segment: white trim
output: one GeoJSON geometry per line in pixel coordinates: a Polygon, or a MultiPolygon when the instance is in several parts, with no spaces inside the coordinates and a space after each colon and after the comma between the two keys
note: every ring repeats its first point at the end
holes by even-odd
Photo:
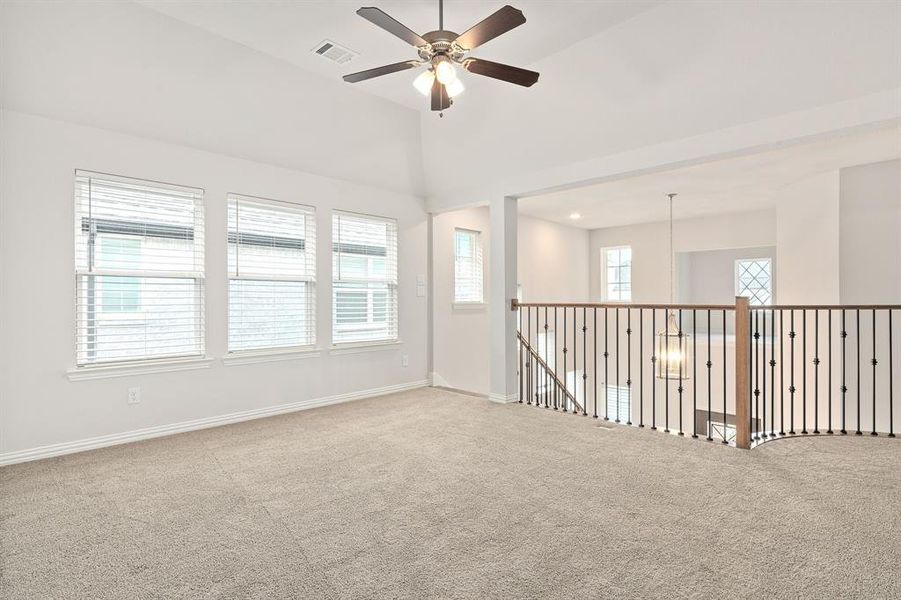
{"type": "Polygon", "coordinates": [[[392,340],[388,341],[360,342],[333,345],[329,351],[330,355],[353,354],[376,351],[398,349],[404,343],[400,340],[392,340]]]}
{"type": "Polygon", "coordinates": [[[425,387],[429,385],[428,381],[416,381],[347,393],[250,410],[119,433],[5,453],[0,453],[0,466],[42,459],[100,448],[224,425],[356,400],[378,396],[425,387]]]}
{"type": "Polygon", "coordinates": [[[284,361],[311,358],[316,358],[321,356],[321,348],[315,347],[310,348],[277,350],[248,351],[231,353],[221,358],[223,365],[230,366],[284,361]]]}
{"type": "Polygon", "coordinates": [[[518,392],[505,396],[501,394],[489,393],[487,398],[492,402],[502,404],[506,404],[511,403],[518,402],[519,398],[518,392]]]}
{"type": "Polygon", "coordinates": [[[160,373],[193,370],[209,368],[214,359],[206,357],[192,357],[188,358],[150,361],[130,363],[122,363],[95,365],[71,368],[67,370],[67,376],[70,381],[77,381],[112,378],[133,375],[160,373]]]}
{"type": "Polygon", "coordinates": [[[483,302],[453,302],[452,307],[455,310],[475,310],[475,311],[484,309],[488,307],[488,303],[481,301],[483,302]]]}

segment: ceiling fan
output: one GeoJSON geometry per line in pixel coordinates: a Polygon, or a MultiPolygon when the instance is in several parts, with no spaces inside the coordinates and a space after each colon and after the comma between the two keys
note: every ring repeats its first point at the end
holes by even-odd
{"type": "Polygon", "coordinates": [[[443,19],[443,0],[439,0],[439,29],[420,35],[411,30],[386,13],[375,7],[363,7],[356,11],[358,15],[405,41],[417,49],[419,60],[408,60],[347,75],[342,78],[351,84],[388,74],[407,70],[428,64],[428,69],[415,78],[414,87],[426,96],[431,96],[431,111],[442,111],[450,107],[454,98],[464,90],[463,84],[457,77],[455,64],[472,73],[528,87],[532,86],[539,78],[539,73],[520,68],[468,56],[469,51],[527,22],[522,12],[508,4],[462,34],[444,30],[443,19]]]}

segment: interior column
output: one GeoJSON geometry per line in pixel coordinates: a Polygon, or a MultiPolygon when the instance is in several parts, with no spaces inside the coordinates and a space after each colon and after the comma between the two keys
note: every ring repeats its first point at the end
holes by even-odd
{"type": "Polygon", "coordinates": [[[511,303],[517,294],[517,199],[512,197],[504,197],[490,200],[490,261],[489,304],[490,326],[490,388],[489,399],[494,402],[506,403],[518,401],[516,314],[511,308],[511,303]]]}

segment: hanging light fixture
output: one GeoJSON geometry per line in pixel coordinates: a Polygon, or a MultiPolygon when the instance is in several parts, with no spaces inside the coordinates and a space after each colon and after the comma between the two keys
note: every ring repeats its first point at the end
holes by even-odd
{"type": "MultiPolygon", "coordinates": [[[[691,337],[682,331],[681,324],[674,310],[670,308],[667,312],[665,328],[657,333],[656,356],[656,377],[662,379],[668,379],[684,380],[689,379],[691,351],[690,349],[691,337]]],[[[673,243],[673,198],[678,194],[668,193],[669,203],[670,279],[670,304],[674,304],[675,288],[674,272],[675,268],[675,257],[673,243]]]]}

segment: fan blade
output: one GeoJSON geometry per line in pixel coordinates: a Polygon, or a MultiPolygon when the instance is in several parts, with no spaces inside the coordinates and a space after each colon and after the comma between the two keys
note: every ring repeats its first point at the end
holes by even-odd
{"type": "Polygon", "coordinates": [[[455,41],[464,49],[471,50],[525,23],[526,19],[521,11],[511,6],[506,5],[459,36],[455,41]]]}
{"type": "Polygon", "coordinates": [[[450,99],[447,93],[445,86],[439,82],[436,78],[433,82],[431,93],[431,111],[443,111],[450,107],[450,99]]]}
{"type": "Polygon", "coordinates": [[[343,76],[345,82],[354,83],[385,75],[396,72],[407,70],[419,66],[421,62],[413,60],[395,63],[343,76]]]}
{"type": "Polygon", "coordinates": [[[463,61],[463,67],[469,72],[505,81],[519,85],[529,87],[536,83],[540,74],[536,72],[495,62],[474,58],[468,58],[463,61]]]}
{"type": "Polygon", "coordinates": [[[405,41],[411,45],[417,47],[429,45],[427,41],[417,34],[386,13],[375,7],[362,7],[356,11],[358,15],[405,41]]]}

